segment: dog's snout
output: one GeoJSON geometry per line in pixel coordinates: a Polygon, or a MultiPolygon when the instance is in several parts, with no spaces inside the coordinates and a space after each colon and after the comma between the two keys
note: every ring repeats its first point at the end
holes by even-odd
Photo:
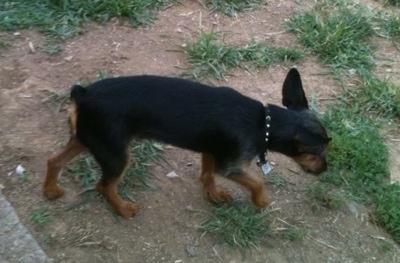
{"type": "Polygon", "coordinates": [[[315,155],[311,155],[308,154],[293,158],[302,168],[306,172],[318,175],[327,170],[327,164],[326,159],[315,155]]]}

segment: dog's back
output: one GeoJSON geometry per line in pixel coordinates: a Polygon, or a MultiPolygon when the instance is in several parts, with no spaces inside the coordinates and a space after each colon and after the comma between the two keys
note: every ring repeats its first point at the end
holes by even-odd
{"type": "MultiPolygon", "coordinates": [[[[223,87],[216,88],[186,80],[168,77],[152,76],[127,77],[106,79],[95,83],[85,88],[78,86],[72,87],[71,96],[78,109],[77,127],[78,132],[77,137],[85,143],[85,134],[97,135],[105,139],[113,137],[113,132],[117,132],[116,137],[130,138],[131,136],[155,139],[184,148],[199,152],[207,152],[215,154],[222,150],[226,154],[228,146],[233,154],[245,149],[238,149],[239,145],[238,139],[253,138],[259,138],[262,142],[262,135],[260,131],[264,124],[264,108],[261,103],[243,95],[232,89],[223,87]]],[[[249,148],[259,148],[260,142],[248,141],[253,144],[249,148]]]]}

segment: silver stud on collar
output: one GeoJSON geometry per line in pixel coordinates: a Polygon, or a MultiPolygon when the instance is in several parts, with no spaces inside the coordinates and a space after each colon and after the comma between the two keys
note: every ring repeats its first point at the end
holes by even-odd
{"type": "Polygon", "coordinates": [[[269,131],[271,118],[268,105],[267,103],[265,107],[266,113],[266,118],[265,116],[266,122],[266,132],[265,136],[266,134],[265,141],[268,142],[269,140],[269,131]]]}
{"type": "Polygon", "coordinates": [[[268,160],[265,159],[265,155],[266,156],[268,151],[269,135],[269,131],[271,119],[269,108],[267,103],[265,106],[266,117],[265,118],[266,122],[265,125],[266,129],[265,133],[266,151],[265,153],[261,153],[259,157],[259,161],[257,163],[260,167],[264,175],[267,175],[272,169],[272,167],[268,161],[268,160]]]}

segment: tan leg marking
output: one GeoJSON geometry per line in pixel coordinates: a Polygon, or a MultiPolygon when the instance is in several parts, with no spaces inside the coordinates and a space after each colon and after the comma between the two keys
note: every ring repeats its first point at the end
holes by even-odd
{"type": "Polygon", "coordinates": [[[215,162],[214,157],[210,154],[202,153],[202,165],[201,169],[200,180],[203,184],[203,189],[205,197],[212,201],[216,203],[222,203],[232,201],[232,197],[225,189],[221,189],[216,186],[215,181],[215,162]]]}
{"type": "Polygon", "coordinates": [[[135,203],[130,201],[126,201],[121,198],[118,193],[118,184],[124,173],[129,164],[130,156],[129,152],[127,152],[126,166],[121,175],[115,177],[105,185],[103,177],[98,181],[96,185],[96,189],[110,204],[113,210],[119,215],[127,219],[128,219],[135,215],[139,210],[139,206],[135,203]]]}
{"type": "Polygon", "coordinates": [[[57,184],[57,180],[60,173],[65,164],[72,160],[76,156],[81,153],[85,150],[85,148],[76,137],[71,137],[67,145],[62,151],[55,155],[51,157],[47,160],[47,172],[45,180],[43,186],[43,193],[46,198],[51,199],[55,199],[60,197],[64,194],[64,190],[57,184]]]}
{"type": "Polygon", "coordinates": [[[236,175],[228,176],[227,178],[243,186],[249,190],[251,194],[251,198],[253,203],[257,206],[262,208],[267,206],[269,203],[265,195],[264,191],[264,187],[262,179],[254,176],[252,176],[246,173],[244,173],[240,175],[236,175]]]}

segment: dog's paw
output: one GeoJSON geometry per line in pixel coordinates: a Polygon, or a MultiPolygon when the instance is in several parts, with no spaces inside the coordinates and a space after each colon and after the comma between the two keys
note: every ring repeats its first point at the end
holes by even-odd
{"type": "Polygon", "coordinates": [[[233,199],[228,191],[224,189],[212,188],[208,188],[210,189],[205,189],[205,194],[208,199],[212,202],[217,203],[224,203],[231,202],[233,199]]]}
{"type": "Polygon", "coordinates": [[[46,198],[50,200],[53,200],[58,198],[64,195],[64,191],[60,186],[56,185],[54,186],[48,187],[44,187],[43,189],[43,193],[46,198]]]}
{"type": "Polygon", "coordinates": [[[132,202],[126,201],[122,201],[122,203],[118,205],[118,206],[115,210],[115,212],[126,219],[128,219],[134,216],[139,210],[139,206],[136,204],[132,202]]]}
{"type": "Polygon", "coordinates": [[[256,206],[260,208],[264,208],[268,206],[269,204],[269,202],[265,195],[257,195],[259,196],[254,196],[252,197],[252,201],[256,206]]]}

